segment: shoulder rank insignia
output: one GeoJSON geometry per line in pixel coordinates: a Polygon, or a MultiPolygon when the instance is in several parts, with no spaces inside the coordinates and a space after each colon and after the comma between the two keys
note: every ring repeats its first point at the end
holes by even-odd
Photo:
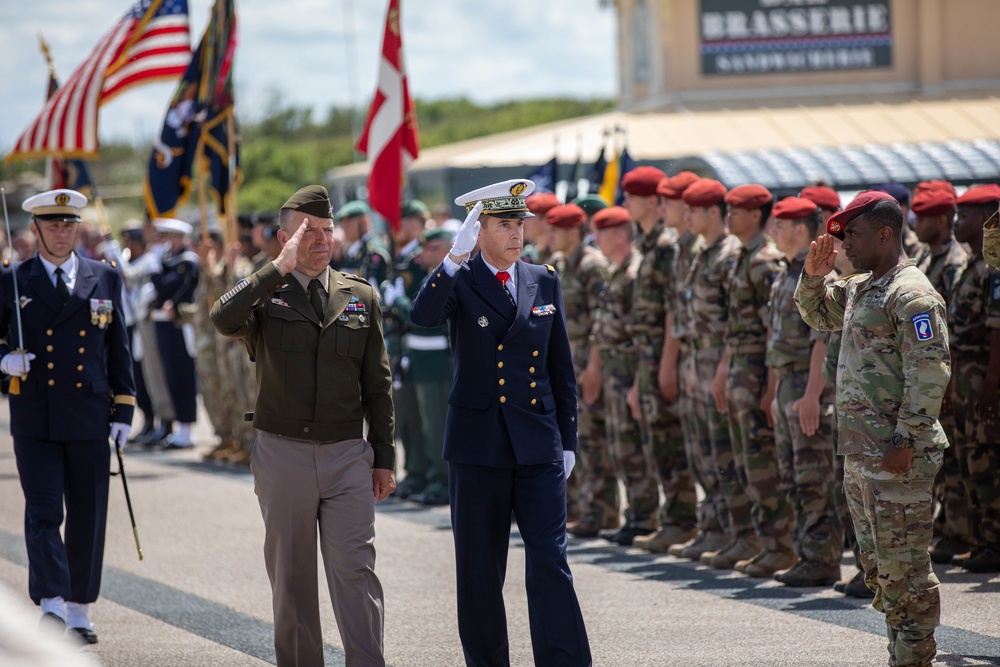
{"type": "Polygon", "coordinates": [[[549,273],[555,273],[556,271],[555,266],[548,264],[543,265],[546,267],[549,273]]]}

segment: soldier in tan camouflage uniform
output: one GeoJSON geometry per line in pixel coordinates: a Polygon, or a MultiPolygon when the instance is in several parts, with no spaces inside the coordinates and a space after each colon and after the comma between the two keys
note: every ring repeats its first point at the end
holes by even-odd
{"type": "Polygon", "coordinates": [[[969,554],[955,556],[951,562],[973,572],[999,572],[1000,568],[1000,453],[997,446],[1000,441],[1000,402],[997,389],[1000,384],[1000,270],[987,266],[983,254],[983,221],[996,211],[1000,198],[1000,186],[988,185],[971,188],[958,199],[958,222],[955,232],[956,240],[970,245],[972,256],[950,300],[949,321],[953,359],[952,404],[957,426],[954,444],[969,494],[973,551],[969,554]]]}
{"type": "Polygon", "coordinates": [[[791,489],[791,478],[779,475],[771,411],[774,394],[774,377],[766,365],[767,328],[770,322],[768,307],[773,284],[787,267],[783,257],[763,228],[770,215],[774,198],[766,188],[755,183],[736,187],[726,195],[729,229],[742,245],[729,279],[724,353],[711,390],[720,413],[728,415],[730,438],[739,485],[750,499],[752,525],[736,533],[733,542],[710,560],[711,566],[722,569],[735,569],[756,577],[771,577],[776,571],[788,568],[796,562],[792,539],[793,519],[788,499],[791,489]]]}
{"type": "Polygon", "coordinates": [[[578,536],[595,535],[602,528],[617,527],[619,518],[618,482],[609,458],[605,429],[605,412],[601,397],[601,377],[600,354],[590,343],[594,319],[598,313],[602,292],[610,272],[608,260],[596,249],[582,242],[586,212],[574,203],[550,208],[545,218],[549,227],[549,244],[553,252],[551,259],[561,280],[568,336],[578,384],[578,469],[567,482],[567,513],[581,518],[567,527],[567,532],[578,536]]]}
{"type": "Polygon", "coordinates": [[[767,366],[773,370],[776,380],[773,412],[779,469],[792,485],[790,498],[795,516],[795,551],[800,560],[788,570],[774,574],[775,579],[789,586],[827,586],[839,581],[844,538],[842,524],[834,504],[834,448],[832,434],[834,383],[826,380],[824,373],[826,358],[826,335],[808,326],[802,318],[793,297],[809,246],[820,228],[821,213],[815,203],[805,198],[787,197],[773,207],[776,246],[790,259],[788,267],[773,288],[770,307],[770,323],[767,347],[767,366]]]}
{"type": "Polygon", "coordinates": [[[703,557],[710,559],[731,542],[735,536],[752,529],[749,499],[740,486],[735,467],[727,420],[718,410],[709,390],[723,355],[729,275],[740,251],[740,240],[727,232],[724,221],[726,188],[719,181],[702,179],[685,188],[682,199],[687,205],[691,231],[704,239],[705,248],[693,261],[686,284],[684,299],[687,305],[687,318],[693,352],[689,378],[686,382],[691,398],[691,436],[697,444],[694,461],[706,493],[705,503],[713,502],[715,506],[702,516],[718,517],[722,532],[716,532],[715,527],[701,523],[695,540],[680,552],[681,557],[697,560],[703,557]]]}
{"type": "MultiPolygon", "coordinates": [[[[925,247],[916,259],[917,266],[927,277],[931,284],[944,299],[947,307],[956,283],[968,260],[968,253],[953,237],[953,224],[957,196],[951,184],[945,180],[919,183],[912,201],[912,209],[916,217],[914,232],[925,247]]],[[[953,556],[968,553],[971,547],[971,531],[968,512],[969,502],[956,453],[956,448],[951,447],[944,450],[943,464],[935,482],[934,494],[940,508],[935,520],[935,535],[938,539],[930,555],[934,563],[950,563],[953,556]]],[[[940,414],[941,425],[950,442],[955,443],[955,422],[947,393],[940,414]]]]}
{"type": "Polygon", "coordinates": [[[906,255],[901,244],[902,211],[891,196],[878,192],[864,192],[828,221],[828,235],[821,236],[810,248],[795,297],[805,321],[820,330],[844,329],[836,397],[839,419],[839,452],[845,456],[845,487],[860,547],[867,585],[875,592],[874,609],[885,613],[890,666],[929,666],[937,651],[934,632],[940,621],[939,581],[933,571],[928,551],[932,535],[933,504],[932,485],[948,443],[937,417],[951,373],[944,301],[906,255]],[[830,234],[843,235],[843,250],[856,268],[870,273],[853,276],[826,286],[823,279],[833,268],[835,254],[830,234]]]}
{"type": "MultiPolygon", "coordinates": [[[[633,244],[634,224],[628,211],[621,207],[610,207],[597,212],[592,220],[596,233],[596,242],[603,255],[610,260],[612,267],[593,322],[592,348],[599,352],[605,415],[606,439],[611,463],[625,485],[625,524],[651,528],[655,524],[659,493],[650,461],[643,448],[639,424],[626,403],[626,394],[635,379],[636,353],[634,343],[625,326],[633,303],[633,294],[642,257],[633,244]]],[[[569,530],[575,534],[580,535],[580,530],[569,530]]]]}
{"type": "Polygon", "coordinates": [[[626,526],[608,539],[620,544],[631,544],[636,537],[648,536],[649,540],[640,540],[637,546],[665,552],[671,545],[688,541],[695,534],[697,502],[693,477],[689,471],[678,409],[676,383],[664,394],[658,385],[659,370],[664,349],[670,346],[666,329],[668,309],[674,298],[676,247],[674,229],[663,226],[656,189],[665,176],[661,169],[645,166],[632,169],[622,180],[626,208],[639,227],[640,235],[635,243],[642,257],[637,277],[632,308],[626,328],[633,338],[637,353],[636,376],[627,398],[633,416],[639,420],[643,443],[664,497],[657,516],[659,528],[655,533],[626,526]]]}

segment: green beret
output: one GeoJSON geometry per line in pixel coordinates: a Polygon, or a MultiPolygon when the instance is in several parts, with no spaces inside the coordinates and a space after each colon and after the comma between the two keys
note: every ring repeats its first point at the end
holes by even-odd
{"type": "Polygon", "coordinates": [[[356,217],[366,215],[369,213],[369,209],[366,203],[360,200],[353,200],[344,204],[336,213],[334,217],[334,220],[338,221],[344,218],[356,217]]]}
{"type": "Polygon", "coordinates": [[[443,228],[435,228],[423,231],[420,237],[420,243],[425,244],[430,241],[443,239],[451,241],[453,237],[452,233],[448,230],[443,228]]]}
{"type": "Polygon", "coordinates": [[[572,203],[578,206],[585,211],[588,215],[592,215],[598,211],[607,208],[608,204],[599,195],[593,194],[588,194],[575,199],[572,203]]]}
{"type": "Polygon", "coordinates": [[[430,211],[424,202],[417,199],[408,200],[403,203],[401,209],[401,217],[429,217],[430,211]]]}
{"type": "Polygon", "coordinates": [[[289,198],[281,208],[283,210],[293,210],[309,215],[327,219],[332,218],[332,207],[327,189],[319,185],[311,185],[302,188],[289,198]]]}

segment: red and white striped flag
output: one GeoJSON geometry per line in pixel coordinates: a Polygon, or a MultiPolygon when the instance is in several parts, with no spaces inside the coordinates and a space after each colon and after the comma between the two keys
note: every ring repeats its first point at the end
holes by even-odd
{"type": "Polygon", "coordinates": [[[364,130],[357,144],[357,149],[369,158],[368,199],[370,206],[387,220],[394,230],[399,224],[404,169],[419,155],[419,137],[414,106],[409,91],[403,60],[400,26],[399,0],[390,0],[386,20],[377,92],[371,106],[364,130]]]}
{"type": "Polygon", "coordinates": [[[94,158],[98,151],[98,110],[101,105],[113,97],[137,85],[160,80],[178,78],[184,73],[191,56],[187,0],[141,0],[104,36],[90,55],[48,101],[39,115],[20,136],[4,161],[55,155],[66,157],[94,158]]]}

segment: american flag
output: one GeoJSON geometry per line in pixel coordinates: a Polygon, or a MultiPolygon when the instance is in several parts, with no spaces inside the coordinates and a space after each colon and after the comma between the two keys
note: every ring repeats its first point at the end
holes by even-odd
{"type": "Polygon", "coordinates": [[[98,110],[103,103],[136,85],[167,79],[175,79],[184,73],[191,56],[187,0],[139,0],[113,28],[104,36],[90,55],[48,101],[39,115],[20,136],[5,161],[55,155],[66,157],[94,158],[98,151],[98,110]]]}

